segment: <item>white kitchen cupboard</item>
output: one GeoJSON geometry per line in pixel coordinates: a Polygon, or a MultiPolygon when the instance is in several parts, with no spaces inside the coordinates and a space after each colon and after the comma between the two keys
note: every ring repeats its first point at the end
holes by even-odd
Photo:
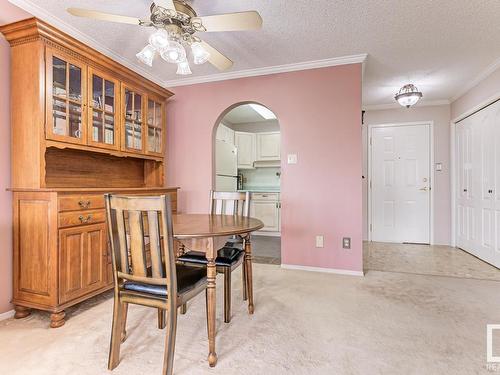
{"type": "Polygon", "coordinates": [[[235,131],[228,127],[222,123],[218,126],[216,134],[216,139],[231,144],[235,144],[235,131]]]}
{"type": "Polygon", "coordinates": [[[252,193],[250,203],[250,216],[259,219],[264,223],[264,227],[258,232],[271,232],[280,233],[280,211],[281,205],[278,193],[252,193]]]}
{"type": "Polygon", "coordinates": [[[269,161],[280,160],[280,132],[265,132],[261,133],[257,133],[256,138],[256,161],[269,161]]]}
{"type": "Polygon", "coordinates": [[[456,124],[457,198],[456,206],[457,218],[457,246],[500,268],[500,101],[489,106],[456,124]]]}
{"type": "Polygon", "coordinates": [[[238,169],[247,169],[254,168],[253,164],[255,160],[256,156],[256,150],[255,146],[256,142],[256,133],[240,132],[235,132],[235,144],[237,148],[238,155],[237,160],[238,169]]]}

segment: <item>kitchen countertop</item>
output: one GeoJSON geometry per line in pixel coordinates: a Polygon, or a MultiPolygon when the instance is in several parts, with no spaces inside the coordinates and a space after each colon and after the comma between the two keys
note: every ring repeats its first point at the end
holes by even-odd
{"type": "Polygon", "coordinates": [[[253,193],[251,192],[262,193],[280,193],[280,188],[264,187],[249,187],[249,188],[238,190],[240,192],[248,192],[246,191],[253,193]]]}

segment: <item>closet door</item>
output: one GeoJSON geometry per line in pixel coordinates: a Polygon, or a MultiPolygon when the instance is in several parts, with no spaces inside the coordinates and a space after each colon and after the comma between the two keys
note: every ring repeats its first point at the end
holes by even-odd
{"type": "Polygon", "coordinates": [[[493,223],[494,243],[492,258],[492,264],[499,268],[500,268],[500,101],[493,104],[494,112],[492,116],[492,141],[494,146],[493,153],[494,166],[493,168],[494,174],[492,186],[492,202],[494,219],[493,223]]]}
{"type": "Polygon", "coordinates": [[[458,247],[469,251],[473,248],[472,243],[474,236],[474,211],[472,177],[473,154],[472,149],[473,137],[471,119],[468,118],[459,123],[456,128],[457,146],[457,170],[458,185],[457,202],[457,243],[458,247]]]}

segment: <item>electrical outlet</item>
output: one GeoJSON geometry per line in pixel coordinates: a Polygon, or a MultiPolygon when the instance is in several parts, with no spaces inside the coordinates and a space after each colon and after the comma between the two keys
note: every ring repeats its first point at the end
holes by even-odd
{"type": "Polygon", "coordinates": [[[323,248],[324,246],[324,237],[321,235],[317,235],[316,238],[316,248],[323,248]]]}
{"type": "Polygon", "coordinates": [[[351,238],[349,237],[344,237],[342,240],[342,245],[344,249],[350,249],[351,247],[351,238]]]}

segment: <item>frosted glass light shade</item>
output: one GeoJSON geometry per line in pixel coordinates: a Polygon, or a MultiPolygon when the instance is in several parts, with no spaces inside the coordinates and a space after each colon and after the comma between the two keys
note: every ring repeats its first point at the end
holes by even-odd
{"type": "Polygon", "coordinates": [[[161,57],[166,61],[170,63],[179,63],[185,60],[186,58],[186,52],[183,46],[179,43],[175,41],[170,41],[167,47],[161,51],[161,57]]]}
{"type": "Polygon", "coordinates": [[[187,60],[186,60],[177,64],[178,69],[177,70],[176,74],[183,75],[188,75],[192,74],[189,64],[187,60]]]}
{"type": "Polygon", "coordinates": [[[153,59],[155,55],[155,49],[152,45],[148,44],[147,46],[143,48],[140,52],[136,54],[136,57],[143,63],[151,67],[152,65],[153,59]]]}
{"type": "Polygon", "coordinates": [[[191,48],[193,56],[193,62],[198,65],[204,63],[208,60],[210,56],[209,52],[204,49],[206,48],[203,48],[202,44],[198,42],[195,42],[191,44],[191,48]]]}
{"type": "Polygon", "coordinates": [[[156,50],[161,51],[167,47],[169,43],[168,35],[167,31],[163,29],[159,29],[149,37],[149,44],[153,46],[156,50]]]}
{"type": "Polygon", "coordinates": [[[403,86],[395,96],[395,100],[402,106],[404,106],[408,108],[417,103],[419,99],[423,96],[422,92],[418,91],[418,88],[412,84],[408,84],[403,86]]]}

